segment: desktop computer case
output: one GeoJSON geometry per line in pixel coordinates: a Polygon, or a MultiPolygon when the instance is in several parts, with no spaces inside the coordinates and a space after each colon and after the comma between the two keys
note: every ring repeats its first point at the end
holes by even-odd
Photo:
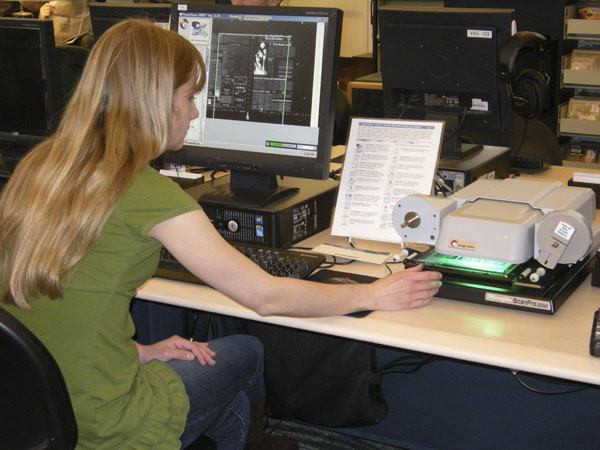
{"type": "Polygon", "coordinates": [[[287,177],[278,184],[285,186],[294,186],[300,188],[299,192],[259,208],[202,199],[202,193],[218,185],[229,182],[229,177],[225,177],[188,189],[188,193],[197,199],[217,230],[226,240],[279,248],[286,248],[310,236],[330,227],[333,208],[339,182],[332,180],[308,180],[299,178],[287,177]]]}

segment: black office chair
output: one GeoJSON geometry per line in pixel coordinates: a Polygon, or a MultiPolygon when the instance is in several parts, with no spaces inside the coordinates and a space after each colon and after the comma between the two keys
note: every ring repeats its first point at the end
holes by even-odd
{"type": "Polygon", "coordinates": [[[0,450],[41,449],[72,449],[76,446],[78,431],[69,395],[62,374],[53,357],[42,343],[20,322],[0,306],[0,450]]]}

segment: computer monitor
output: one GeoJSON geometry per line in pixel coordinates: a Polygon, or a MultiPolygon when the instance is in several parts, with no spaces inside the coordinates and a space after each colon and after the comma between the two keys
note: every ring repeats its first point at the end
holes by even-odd
{"type": "Polygon", "coordinates": [[[504,45],[516,30],[513,9],[461,8],[426,8],[389,6],[380,8],[379,13],[384,110],[385,116],[418,119],[445,120],[447,125],[441,157],[456,159],[462,157],[468,149],[472,150],[478,147],[461,145],[461,134],[471,134],[487,141],[478,144],[498,142],[500,136],[507,140],[511,132],[514,114],[507,91],[499,78],[499,55],[504,45]]]}
{"type": "Polygon", "coordinates": [[[206,86],[195,98],[201,116],[192,122],[182,150],[167,153],[164,157],[166,161],[232,171],[230,185],[209,193],[214,199],[229,199],[232,203],[264,205],[293,192],[277,186],[276,174],[317,179],[326,179],[329,171],[334,119],[334,106],[337,66],[341,36],[341,10],[320,8],[250,7],[223,5],[201,5],[181,2],[173,5],[171,27],[195,45],[204,57],[208,76],[206,86]]]}
{"type": "Polygon", "coordinates": [[[145,3],[105,3],[93,2],[89,4],[93,35],[96,40],[109,28],[117,23],[130,18],[141,18],[150,20],[156,24],[165,28],[169,27],[171,4],[145,3]]]}
{"type": "Polygon", "coordinates": [[[0,140],[4,152],[9,147],[23,147],[27,150],[53,131],[58,122],[60,104],[55,51],[55,45],[52,21],[30,19],[0,18],[0,140]]]}

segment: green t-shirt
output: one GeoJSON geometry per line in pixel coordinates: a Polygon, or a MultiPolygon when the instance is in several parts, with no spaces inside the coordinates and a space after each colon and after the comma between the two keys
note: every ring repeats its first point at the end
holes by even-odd
{"type": "Polygon", "coordinates": [[[63,297],[57,301],[42,297],[32,300],[32,310],[24,310],[11,306],[3,305],[37,335],[55,357],[64,376],[72,401],[79,429],[78,448],[101,449],[171,449],[180,447],[179,437],[184,429],[189,403],[180,377],[166,364],[155,360],[141,366],[132,336],[136,332],[128,309],[136,288],[153,275],[158,263],[161,244],[146,235],[153,226],[165,220],[199,208],[195,201],[170,180],[148,167],[139,173],[103,228],[101,234],[82,260],[63,281],[63,297]]]}

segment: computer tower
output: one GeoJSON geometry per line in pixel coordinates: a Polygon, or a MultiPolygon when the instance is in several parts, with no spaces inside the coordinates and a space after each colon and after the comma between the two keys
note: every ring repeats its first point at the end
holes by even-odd
{"type": "Polygon", "coordinates": [[[502,179],[508,177],[509,173],[509,148],[505,147],[501,147],[485,146],[483,149],[463,159],[456,160],[450,159],[441,159],[438,165],[438,173],[451,190],[455,192],[480,178],[487,179],[497,178],[502,179]]]}
{"type": "Polygon", "coordinates": [[[278,184],[282,186],[300,187],[298,192],[262,207],[257,207],[202,198],[202,194],[215,187],[229,182],[228,176],[188,189],[186,192],[195,197],[218,231],[226,240],[280,248],[286,248],[310,236],[330,227],[333,208],[335,204],[338,182],[334,180],[315,180],[287,177],[278,184]]]}

